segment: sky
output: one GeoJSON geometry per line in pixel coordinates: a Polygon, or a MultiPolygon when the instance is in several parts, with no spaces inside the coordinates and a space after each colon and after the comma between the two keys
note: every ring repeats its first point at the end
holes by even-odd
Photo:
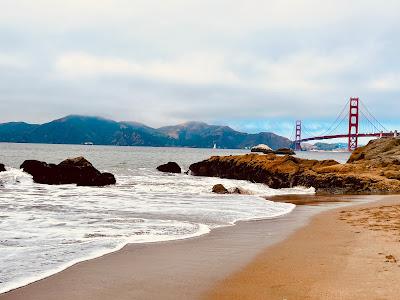
{"type": "Polygon", "coordinates": [[[238,130],[249,132],[272,131],[290,137],[293,131],[295,119],[301,119],[310,132],[316,134],[327,129],[351,96],[358,96],[374,115],[389,129],[400,129],[399,111],[400,89],[400,1],[380,1],[248,0],[244,1],[226,0],[63,0],[2,0],[0,18],[0,122],[19,121],[42,123],[71,114],[96,115],[121,121],[125,120],[141,122],[156,127],[194,120],[217,124],[229,125],[238,130]]]}

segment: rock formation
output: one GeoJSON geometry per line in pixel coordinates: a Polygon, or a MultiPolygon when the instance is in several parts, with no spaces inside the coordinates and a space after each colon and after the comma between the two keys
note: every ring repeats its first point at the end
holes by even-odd
{"type": "Polygon", "coordinates": [[[287,148],[280,148],[272,152],[275,154],[284,155],[293,155],[297,154],[291,149],[287,148]]]}
{"type": "Polygon", "coordinates": [[[341,164],[332,160],[325,160],[321,161],[296,158],[288,155],[280,156],[273,154],[262,155],[252,154],[237,156],[226,156],[222,157],[214,156],[209,159],[190,165],[191,174],[198,176],[209,176],[234,179],[238,179],[267,184],[270,188],[288,188],[296,186],[314,187],[318,193],[400,193],[400,139],[390,138],[370,141],[368,145],[355,150],[346,164],[341,164]]]}
{"type": "Polygon", "coordinates": [[[4,164],[1,164],[0,162],[0,172],[2,172],[6,171],[4,164]]]}
{"type": "Polygon", "coordinates": [[[295,153],[292,149],[286,148],[280,148],[276,150],[272,150],[268,145],[262,144],[260,144],[251,148],[251,152],[255,152],[267,154],[271,154],[271,153],[283,155],[295,155],[295,153]]]}
{"type": "Polygon", "coordinates": [[[264,144],[260,144],[251,148],[251,152],[260,152],[266,154],[273,153],[273,150],[267,145],[264,144]]]}
{"type": "Polygon", "coordinates": [[[157,171],[158,170],[162,172],[171,173],[181,173],[181,169],[179,165],[175,162],[169,162],[166,164],[164,164],[157,167],[157,171]]]}
{"type": "Polygon", "coordinates": [[[65,184],[76,184],[80,186],[103,186],[117,183],[116,182],[114,175],[110,173],[102,173],[92,166],[92,164],[83,157],[79,157],[65,160],[59,164],[48,164],[48,163],[35,160],[26,160],[21,166],[22,169],[33,176],[33,180],[38,183],[54,185],[65,184]]]}

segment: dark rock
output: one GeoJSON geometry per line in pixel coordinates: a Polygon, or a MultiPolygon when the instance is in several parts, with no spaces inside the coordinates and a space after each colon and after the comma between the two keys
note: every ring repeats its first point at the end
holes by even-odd
{"type": "Polygon", "coordinates": [[[4,164],[0,164],[0,172],[2,172],[6,171],[4,164]]]}
{"type": "Polygon", "coordinates": [[[217,184],[213,186],[212,191],[213,193],[222,194],[249,194],[249,192],[239,187],[229,188],[230,189],[225,188],[225,186],[221,184],[217,184]]]}
{"type": "Polygon", "coordinates": [[[274,151],[275,154],[284,155],[293,155],[297,154],[291,149],[287,148],[280,148],[274,151]]]}
{"type": "Polygon", "coordinates": [[[80,186],[103,186],[117,183],[116,182],[114,175],[110,173],[102,173],[92,166],[92,164],[83,157],[79,157],[65,160],[57,165],[35,160],[27,160],[20,166],[23,170],[33,176],[33,180],[38,183],[54,185],[65,184],[76,184],[80,186]]]}
{"type": "Polygon", "coordinates": [[[217,184],[213,186],[212,191],[213,193],[222,194],[227,194],[230,192],[221,184],[217,184]]]}
{"type": "Polygon", "coordinates": [[[242,189],[243,188],[236,187],[231,190],[228,191],[232,194],[250,194],[247,191],[242,189]]]}
{"type": "Polygon", "coordinates": [[[164,164],[157,167],[157,171],[158,170],[162,172],[173,173],[181,173],[181,169],[179,165],[175,162],[169,162],[166,164],[164,164]]]}
{"type": "Polygon", "coordinates": [[[317,192],[346,194],[361,193],[367,194],[376,193],[400,193],[400,140],[392,139],[381,139],[372,141],[366,146],[355,150],[346,165],[332,160],[326,160],[322,161],[302,159],[287,155],[283,156],[278,156],[274,154],[261,155],[253,154],[233,156],[214,156],[209,159],[190,165],[191,174],[195,176],[209,176],[233,179],[246,180],[265,184],[272,188],[289,188],[297,186],[314,187],[317,192]]]}

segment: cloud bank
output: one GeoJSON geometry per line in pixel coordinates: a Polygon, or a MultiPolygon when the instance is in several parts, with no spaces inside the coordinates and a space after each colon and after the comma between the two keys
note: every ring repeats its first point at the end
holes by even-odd
{"type": "Polygon", "coordinates": [[[272,130],[290,136],[289,127],[295,119],[304,119],[312,130],[323,129],[334,119],[350,96],[359,96],[375,115],[390,127],[399,127],[397,107],[400,90],[400,61],[398,57],[400,25],[400,2],[387,0],[384,5],[378,1],[262,1],[258,0],[240,1],[213,0],[197,1],[82,0],[58,1],[40,0],[34,1],[6,0],[0,13],[0,121],[23,120],[34,122],[42,122],[73,113],[96,115],[122,120],[134,120],[157,126],[192,120],[229,124],[240,130],[251,131],[272,130]]]}

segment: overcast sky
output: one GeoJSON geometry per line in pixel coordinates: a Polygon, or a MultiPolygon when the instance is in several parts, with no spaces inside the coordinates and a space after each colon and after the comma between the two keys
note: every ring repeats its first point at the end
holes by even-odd
{"type": "Polygon", "coordinates": [[[345,1],[337,0],[333,1],[203,0],[199,1],[183,0],[2,0],[0,13],[0,122],[19,120],[41,123],[70,114],[98,115],[118,120],[128,120],[142,122],[155,127],[195,120],[231,125],[236,129],[252,132],[270,130],[290,136],[295,119],[303,119],[311,130],[321,131],[334,120],[350,96],[359,96],[372,112],[389,127],[400,127],[399,115],[400,83],[400,1],[345,1]]]}

